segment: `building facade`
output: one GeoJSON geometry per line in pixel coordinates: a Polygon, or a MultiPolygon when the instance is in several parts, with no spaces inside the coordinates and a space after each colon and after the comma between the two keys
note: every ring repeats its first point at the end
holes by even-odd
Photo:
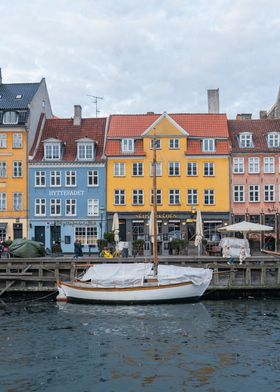
{"type": "Polygon", "coordinates": [[[153,203],[152,166],[154,142],[156,143],[157,169],[158,239],[158,254],[170,254],[170,242],[175,239],[183,239],[194,242],[196,213],[199,209],[202,213],[204,228],[204,234],[209,242],[215,242],[219,240],[218,227],[228,222],[230,206],[229,195],[229,142],[226,116],[222,114],[159,114],[149,113],[145,115],[112,115],[109,119],[105,152],[107,159],[107,210],[108,228],[111,225],[113,214],[118,213],[120,224],[120,234],[121,240],[130,242],[139,239],[145,239],[147,251],[151,248],[150,239],[148,233],[148,223],[153,203]]]}
{"type": "Polygon", "coordinates": [[[274,227],[274,232],[265,235],[255,234],[251,234],[250,238],[254,248],[258,249],[266,247],[271,250],[279,249],[279,243],[280,181],[280,120],[260,119],[262,120],[232,120],[228,121],[229,132],[232,146],[231,163],[231,190],[232,194],[231,198],[232,222],[238,222],[243,220],[268,225],[274,227]]]}
{"type": "Polygon", "coordinates": [[[74,119],[59,119],[43,120],[37,132],[38,140],[33,145],[29,162],[29,195],[30,200],[29,219],[29,235],[31,239],[43,242],[46,248],[53,252],[60,248],[62,252],[73,253],[75,240],[80,240],[84,247],[84,251],[98,252],[97,241],[105,230],[106,217],[105,204],[105,160],[102,158],[106,118],[92,118],[82,119],[81,114],[81,106],[75,105],[74,119]]]}
{"type": "Polygon", "coordinates": [[[28,169],[27,165],[29,145],[34,138],[41,113],[44,112],[46,117],[52,117],[52,113],[45,81],[43,78],[40,83],[26,83],[6,84],[2,83],[1,68],[0,71],[0,240],[22,238],[28,236],[28,226],[27,222],[28,214],[28,169]]]}

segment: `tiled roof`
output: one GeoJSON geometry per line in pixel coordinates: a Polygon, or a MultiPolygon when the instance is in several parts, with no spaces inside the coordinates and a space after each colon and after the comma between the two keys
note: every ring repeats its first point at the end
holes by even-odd
{"type": "Polygon", "coordinates": [[[231,142],[232,148],[232,152],[242,152],[246,153],[251,152],[259,152],[263,151],[270,152],[279,152],[279,148],[268,148],[266,138],[268,133],[273,132],[280,132],[280,120],[260,119],[253,120],[229,120],[228,123],[229,134],[231,142]],[[243,132],[252,132],[253,143],[254,147],[246,148],[239,148],[238,137],[239,133],[243,132]]]}
{"type": "Polygon", "coordinates": [[[28,105],[32,100],[40,85],[40,83],[16,83],[14,84],[0,84],[0,110],[13,110],[28,109],[28,105]],[[20,96],[22,97],[16,100],[16,96],[20,96]]]}
{"type": "MultiPolygon", "coordinates": [[[[168,115],[192,136],[203,137],[228,137],[227,124],[227,119],[225,114],[170,114],[168,115]]],[[[140,137],[144,131],[156,121],[162,114],[136,114],[134,115],[111,115],[109,123],[108,134],[108,138],[115,137],[119,138],[130,137],[140,137]]]]}
{"type": "MultiPolygon", "coordinates": [[[[103,148],[106,118],[88,118],[86,119],[82,119],[81,126],[73,126],[73,119],[50,119],[46,120],[39,145],[34,157],[33,162],[42,161],[44,156],[44,146],[43,141],[50,138],[56,138],[64,142],[64,150],[62,158],[62,161],[75,161],[77,153],[77,140],[87,137],[97,141],[97,146],[96,161],[101,161],[102,159],[103,148]]],[[[35,150],[34,144],[31,149],[31,154],[35,150]]],[[[36,135],[40,134],[38,126],[36,135]]],[[[34,143],[36,143],[36,137],[34,143]]]]}
{"type": "Polygon", "coordinates": [[[143,141],[139,139],[135,141],[135,151],[132,153],[125,153],[121,152],[121,142],[118,140],[107,140],[106,147],[106,154],[108,157],[113,156],[141,156],[145,155],[143,148],[143,141]]]}
{"type": "Polygon", "coordinates": [[[213,152],[203,152],[202,149],[201,144],[202,144],[201,140],[197,139],[188,139],[187,145],[187,149],[186,154],[192,155],[225,155],[229,154],[230,149],[229,148],[229,141],[227,140],[216,140],[216,150],[213,152]]]}

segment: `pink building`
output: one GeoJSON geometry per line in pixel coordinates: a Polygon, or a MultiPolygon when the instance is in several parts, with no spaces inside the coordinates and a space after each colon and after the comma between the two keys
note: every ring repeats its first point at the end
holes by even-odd
{"type": "Polygon", "coordinates": [[[280,195],[280,120],[274,120],[263,119],[259,120],[228,120],[229,133],[232,147],[231,164],[231,200],[232,222],[238,222],[244,220],[268,225],[274,227],[274,233],[260,236],[257,234],[251,235],[251,239],[259,246],[272,250],[279,248],[279,227],[280,195]]]}

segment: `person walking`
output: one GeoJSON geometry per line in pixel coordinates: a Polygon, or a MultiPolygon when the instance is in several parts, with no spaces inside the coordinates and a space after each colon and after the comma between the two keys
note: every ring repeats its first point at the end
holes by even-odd
{"type": "Polygon", "coordinates": [[[79,250],[79,242],[77,239],[74,243],[74,258],[78,259],[80,251],[79,250]]]}
{"type": "Polygon", "coordinates": [[[81,239],[78,243],[78,255],[79,257],[83,257],[83,252],[82,248],[83,246],[81,242],[81,239]]]}

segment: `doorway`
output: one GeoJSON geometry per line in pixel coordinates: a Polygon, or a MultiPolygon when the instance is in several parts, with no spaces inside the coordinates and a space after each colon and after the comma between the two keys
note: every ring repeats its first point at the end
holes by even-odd
{"type": "Polygon", "coordinates": [[[13,238],[16,239],[22,239],[23,237],[23,231],[22,224],[13,224],[13,238]]]}
{"type": "Polygon", "coordinates": [[[35,226],[35,241],[37,241],[43,243],[45,247],[45,226],[35,226]]]}

